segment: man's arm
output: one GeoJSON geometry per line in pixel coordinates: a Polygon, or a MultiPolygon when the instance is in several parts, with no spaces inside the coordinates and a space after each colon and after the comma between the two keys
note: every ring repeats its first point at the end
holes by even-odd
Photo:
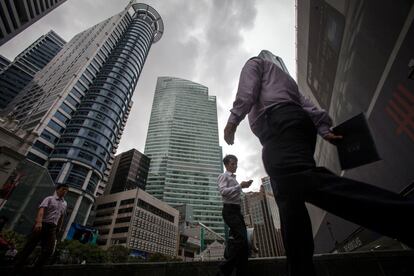
{"type": "Polygon", "coordinates": [[[234,135],[236,131],[238,125],[245,117],[250,111],[253,105],[256,101],[260,93],[261,83],[262,69],[261,58],[252,58],[246,62],[241,72],[240,76],[238,89],[235,100],[233,104],[233,108],[231,109],[231,113],[224,131],[224,138],[226,142],[231,146],[234,142],[234,135]]]}
{"type": "Polygon", "coordinates": [[[50,198],[51,197],[46,197],[41,203],[39,206],[38,212],[36,217],[35,222],[34,231],[40,231],[42,228],[42,223],[45,211],[45,209],[49,206],[50,198]]]}
{"type": "Polygon", "coordinates": [[[45,209],[44,207],[40,207],[38,210],[35,221],[34,231],[37,232],[41,230],[42,228],[42,224],[44,213],[44,209],[45,209]]]}
{"type": "Polygon", "coordinates": [[[325,110],[317,108],[310,99],[307,98],[300,94],[300,99],[302,107],[309,115],[316,127],[320,136],[324,139],[333,144],[337,141],[343,138],[342,136],[333,134],[330,129],[332,125],[332,121],[328,114],[325,110]]]}

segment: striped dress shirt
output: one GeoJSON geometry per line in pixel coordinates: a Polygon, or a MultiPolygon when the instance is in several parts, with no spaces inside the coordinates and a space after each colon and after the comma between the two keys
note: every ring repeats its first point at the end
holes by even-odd
{"type": "Polygon", "coordinates": [[[240,185],[236,179],[236,175],[235,175],[228,171],[227,171],[218,176],[218,187],[224,204],[235,204],[240,205],[241,203],[241,195],[242,189],[240,185]]]}
{"type": "Polygon", "coordinates": [[[274,63],[258,57],[254,57],[247,61],[241,72],[237,94],[229,117],[228,122],[238,125],[245,117],[247,113],[252,132],[262,141],[271,131],[267,123],[265,112],[282,103],[292,103],[301,106],[309,115],[322,137],[330,132],[332,122],[327,112],[316,107],[311,101],[300,93],[297,84],[288,74],[283,71],[274,63]]]}

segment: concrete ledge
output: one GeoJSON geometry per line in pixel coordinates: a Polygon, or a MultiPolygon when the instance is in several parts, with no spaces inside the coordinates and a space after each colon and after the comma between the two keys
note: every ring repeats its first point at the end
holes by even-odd
{"type": "MultiPolygon", "coordinates": [[[[414,276],[414,251],[379,251],[377,252],[364,252],[332,254],[315,255],[315,263],[318,276],[414,276]]],[[[67,265],[60,265],[46,266],[43,271],[42,275],[49,276],[107,276],[112,275],[147,276],[185,276],[189,275],[200,276],[212,276],[216,275],[218,262],[172,262],[166,263],[105,264],[67,265]]],[[[269,275],[286,276],[285,268],[286,257],[279,257],[277,258],[267,258],[253,259],[249,260],[249,275],[262,276],[269,275]]],[[[10,267],[0,267],[0,275],[7,275],[10,270],[10,267]]],[[[25,275],[31,275],[32,269],[29,267],[25,269],[25,275]]]]}

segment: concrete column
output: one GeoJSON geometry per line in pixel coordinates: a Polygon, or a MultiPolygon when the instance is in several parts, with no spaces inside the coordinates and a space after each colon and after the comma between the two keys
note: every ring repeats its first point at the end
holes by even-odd
{"type": "Polygon", "coordinates": [[[89,182],[90,179],[93,171],[91,170],[90,169],[86,177],[82,187],[82,190],[85,191],[89,182]]]}
{"type": "Polygon", "coordinates": [[[63,182],[66,177],[71,166],[71,164],[72,163],[68,162],[64,164],[61,170],[61,172],[56,182],[57,183],[63,183],[63,182]]]}
{"type": "Polygon", "coordinates": [[[78,212],[81,202],[83,198],[82,194],[81,196],[80,194],[74,206],[73,210],[65,228],[64,234],[62,235],[62,239],[66,238],[66,236],[70,228],[70,227],[74,220],[78,212]]]}
{"type": "Polygon", "coordinates": [[[93,203],[90,203],[89,208],[88,206],[88,211],[86,213],[85,218],[82,223],[82,225],[86,225],[88,219],[93,205],[93,203]]]}

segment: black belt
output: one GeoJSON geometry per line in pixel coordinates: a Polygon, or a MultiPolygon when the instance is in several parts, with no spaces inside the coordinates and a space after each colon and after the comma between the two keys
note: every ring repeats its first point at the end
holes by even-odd
{"type": "Polygon", "coordinates": [[[277,104],[271,107],[265,111],[265,114],[268,116],[272,115],[270,114],[272,113],[276,110],[287,106],[294,106],[302,108],[301,106],[293,102],[283,102],[278,104],[277,104]]]}
{"type": "Polygon", "coordinates": [[[239,204],[225,203],[224,202],[223,207],[233,208],[237,208],[240,209],[241,208],[239,204]]]}

